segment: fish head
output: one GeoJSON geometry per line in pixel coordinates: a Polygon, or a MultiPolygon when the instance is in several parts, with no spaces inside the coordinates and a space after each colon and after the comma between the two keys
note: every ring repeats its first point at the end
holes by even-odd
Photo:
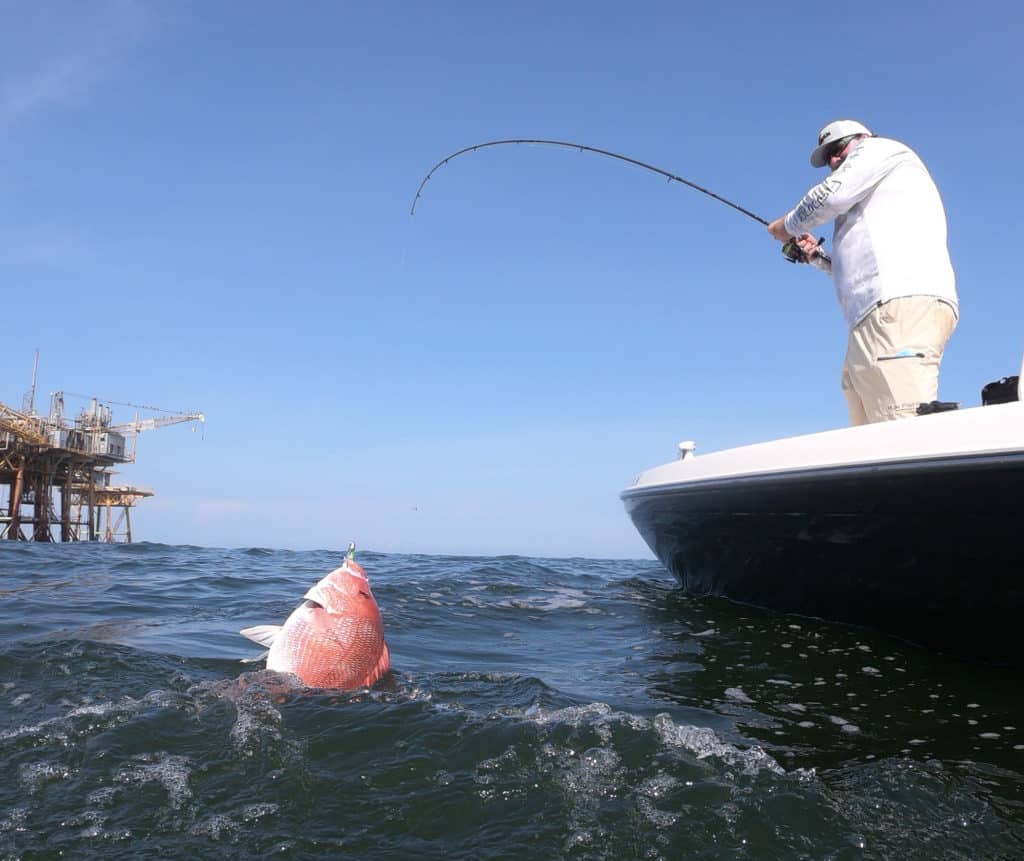
{"type": "Polygon", "coordinates": [[[304,595],[305,599],[320,605],[327,612],[333,614],[365,614],[380,613],[364,570],[355,560],[346,560],[343,565],[327,574],[304,595]]]}

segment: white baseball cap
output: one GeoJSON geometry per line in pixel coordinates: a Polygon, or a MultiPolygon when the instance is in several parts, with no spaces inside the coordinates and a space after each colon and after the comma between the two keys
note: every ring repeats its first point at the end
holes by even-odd
{"type": "Polygon", "coordinates": [[[810,160],[813,167],[823,167],[826,163],[825,153],[831,143],[837,140],[854,135],[866,135],[870,136],[874,133],[857,120],[835,120],[821,129],[818,136],[818,147],[812,152],[810,160]]]}

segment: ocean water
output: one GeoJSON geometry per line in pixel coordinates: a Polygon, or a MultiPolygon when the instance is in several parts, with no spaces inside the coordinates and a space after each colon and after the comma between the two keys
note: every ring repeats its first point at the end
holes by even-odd
{"type": "Polygon", "coordinates": [[[341,561],[342,553],[133,545],[0,544],[0,859],[240,858],[667,859],[967,859],[1024,857],[1024,705],[1019,672],[944,657],[869,631],[683,595],[657,562],[359,553],[383,612],[394,672],[372,689],[348,693],[296,690],[258,664],[240,663],[258,649],[236,633],[247,625],[282,622],[310,585],[341,561]]]}

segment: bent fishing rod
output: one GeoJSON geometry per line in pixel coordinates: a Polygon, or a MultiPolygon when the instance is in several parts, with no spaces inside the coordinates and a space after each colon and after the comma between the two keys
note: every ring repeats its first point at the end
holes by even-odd
{"type": "MultiPolygon", "coordinates": [[[[663,169],[628,156],[592,146],[570,142],[546,139],[503,139],[480,143],[457,151],[447,156],[433,166],[420,183],[411,206],[410,215],[414,215],[417,204],[427,183],[436,171],[458,156],[489,147],[514,144],[528,144],[553,146],[598,154],[625,162],[666,177],[669,182],[677,182],[704,194],[736,210],[764,226],[770,224],[767,220],[745,208],[691,181],[663,169]]],[[[800,248],[793,239],[783,245],[783,253],[789,262],[809,262],[809,258],[800,248]]],[[[830,258],[820,250],[821,239],[816,255],[829,262],[830,258]]]]}

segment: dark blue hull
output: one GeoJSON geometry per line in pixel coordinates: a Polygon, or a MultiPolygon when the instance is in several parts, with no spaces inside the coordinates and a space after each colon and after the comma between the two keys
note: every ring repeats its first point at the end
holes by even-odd
{"type": "Polygon", "coordinates": [[[875,628],[930,647],[1002,661],[1017,661],[1024,653],[1024,522],[1024,453],[840,468],[770,476],[753,476],[627,490],[622,496],[631,519],[658,559],[674,574],[687,593],[723,596],[744,603],[875,628]]]}

